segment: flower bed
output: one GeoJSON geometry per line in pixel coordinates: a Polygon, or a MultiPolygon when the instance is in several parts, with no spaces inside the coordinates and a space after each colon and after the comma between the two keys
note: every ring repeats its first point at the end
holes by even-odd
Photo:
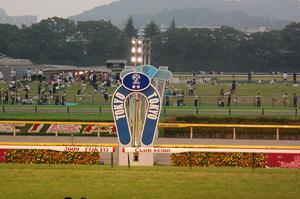
{"type": "MultiPolygon", "coordinates": [[[[300,169],[300,154],[263,154],[241,153],[203,153],[197,152],[193,153],[187,153],[171,154],[171,166],[189,166],[191,159],[192,167],[244,167],[267,168],[271,167],[284,168],[296,168],[300,169]]],[[[99,164],[99,153],[85,153],[65,152],[61,152],[46,150],[0,150],[0,162],[30,164],[37,164],[41,163],[48,164],[99,164]]]]}
{"type": "Polygon", "coordinates": [[[0,149],[0,163],[5,163],[6,161],[6,154],[7,150],[4,149],[0,149]]]}
{"type": "Polygon", "coordinates": [[[99,164],[99,153],[85,153],[61,152],[46,150],[7,150],[6,153],[5,160],[6,158],[6,163],[11,163],[32,164],[41,164],[39,163],[48,164],[99,164]]]}
{"type": "Polygon", "coordinates": [[[296,168],[300,169],[300,154],[262,154],[242,153],[190,153],[192,154],[186,153],[182,153],[178,154],[171,154],[171,165],[176,166],[189,166],[191,159],[192,166],[195,167],[246,167],[267,168],[296,168]]]}
{"type": "Polygon", "coordinates": [[[190,164],[190,160],[191,158],[191,163],[193,167],[252,167],[261,168],[265,167],[265,156],[264,154],[260,154],[238,153],[201,153],[195,152],[197,153],[188,153],[172,154],[171,159],[171,165],[174,166],[187,166],[190,164]]]}
{"type": "Polygon", "coordinates": [[[269,154],[266,159],[266,166],[269,167],[289,168],[300,168],[300,154],[269,154]]]}

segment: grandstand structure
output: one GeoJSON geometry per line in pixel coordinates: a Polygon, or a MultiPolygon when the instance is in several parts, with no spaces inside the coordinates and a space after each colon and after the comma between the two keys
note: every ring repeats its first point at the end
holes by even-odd
{"type": "Polygon", "coordinates": [[[32,68],[34,66],[32,62],[30,60],[26,59],[15,59],[11,58],[4,54],[3,55],[0,51],[0,72],[2,72],[3,76],[3,80],[8,81],[11,79],[11,70],[14,69],[16,70],[17,78],[21,78],[25,73],[26,75],[26,71],[28,68],[32,68]]]}

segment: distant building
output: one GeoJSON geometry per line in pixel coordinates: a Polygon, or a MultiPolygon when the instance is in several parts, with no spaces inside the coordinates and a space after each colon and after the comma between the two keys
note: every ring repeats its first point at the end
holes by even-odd
{"type": "Polygon", "coordinates": [[[112,71],[112,72],[116,72],[118,73],[122,71],[127,64],[127,60],[107,60],[105,63],[106,67],[112,71]]]}
{"type": "MultiPolygon", "coordinates": [[[[14,69],[16,70],[16,77],[17,79],[22,78],[24,74],[26,74],[27,69],[33,67],[33,63],[30,60],[26,59],[18,59],[4,58],[0,58],[0,71],[2,72],[3,76],[3,80],[8,81],[12,80],[11,79],[11,70],[14,69]]],[[[2,57],[4,57],[3,55],[2,57]]]]}

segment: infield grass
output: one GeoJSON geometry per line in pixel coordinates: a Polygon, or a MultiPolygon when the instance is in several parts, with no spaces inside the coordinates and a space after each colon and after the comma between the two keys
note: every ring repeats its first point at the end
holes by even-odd
{"type": "Polygon", "coordinates": [[[1,184],[0,189],[0,198],[28,199],[43,198],[50,199],[63,198],[67,196],[74,198],[78,198],[85,197],[89,199],[96,198],[115,198],[119,199],[134,198],[170,198],[174,199],[199,198],[211,199],[215,198],[232,199],[245,199],[278,198],[285,199],[299,198],[300,194],[300,170],[272,169],[257,169],[253,172],[251,169],[231,168],[194,168],[190,171],[188,168],[172,167],[133,167],[129,169],[126,167],[121,167],[111,168],[107,166],[86,166],[64,165],[30,165],[8,164],[0,164],[0,171],[1,184]]]}

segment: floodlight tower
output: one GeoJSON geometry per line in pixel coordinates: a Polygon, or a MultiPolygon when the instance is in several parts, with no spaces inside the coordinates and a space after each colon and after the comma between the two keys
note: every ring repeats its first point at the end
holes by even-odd
{"type": "Polygon", "coordinates": [[[148,39],[144,39],[143,42],[143,59],[144,64],[149,65],[151,64],[151,40],[147,38],[148,39]]]}
{"type": "MultiPolygon", "coordinates": [[[[132,118],[132,132],[133,144],[131,144],[135,147],[140,147],[141,145],[140,141],[142,128],[142,124],[141,120],[142,116],[142,97],[141,95],[136,93],[136,94],[131,98],[134,103],[129,103],[134,106],[129,108],[129,114],[132,118]]],[[[134,65],[134,72],[138,71],[137,70],[137,65],[143,66],[143,60],[144,62],[143,56],[144,52],[143,45],[143,38],[132,38],[132,45],[131,52],[132,54],[131,61],[134,65]]]]}

